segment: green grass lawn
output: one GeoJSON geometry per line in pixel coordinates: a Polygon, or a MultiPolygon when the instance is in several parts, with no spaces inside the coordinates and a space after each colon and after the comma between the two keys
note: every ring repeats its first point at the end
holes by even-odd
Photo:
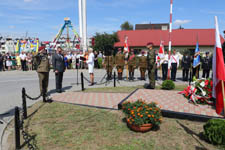
{"type": "MultiPolygon", "coordinates": [[[[117,93],[130,93],[134,91],[134,90],[138,88],[143,89],[144,87],[143,85],[139,85],[137,86],[131,86],[115,87],[109,87],[95,88],[91,88],[85,89],[85,92],[102,92],[117,93]]],[[[187,85],[176,85],[174,90],[181,91],[185,90],[184,89],[185,87],[186,89],[187,85]]],[[[156,89],[159,90],[161,89],[161,86],[157,85],[159,86],[156,86],[156,89]]]]}
{"type": "MultiPolygon", "coordinates": [[[[164,118],[159,130],[145,133],[137,133],[128,129],[126,124],[123,120],[124,116],[121,111],[114,111],[99,109],[84,107],[61,103],[55,102],[44,104],[35,114],[25,121],[26,129],[30,135],[35,137],[33,141],[35,143],[39,150],[206,150],[223,149],[223,147],[216,147],[207,143],[198,136],[203,130],[203,123],[197,122],[193,122],[185,120],[181,120],[164,118]]],[[[43,104],[39,102],[29,109],[28,113],[30,114],[43,104]]],[[[13,133],[9,139],[9,144],[11,144],[13,149],[14,142],[13,133]]],[[[23,149],[27,149],[26,145],[23,149]]]]}

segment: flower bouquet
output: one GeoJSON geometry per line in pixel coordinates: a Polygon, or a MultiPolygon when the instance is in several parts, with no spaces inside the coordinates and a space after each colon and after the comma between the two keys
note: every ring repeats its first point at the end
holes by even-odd
{"type": "Polygon", "coordinates": [[[179,94],[183,94],[189,101],[194,103],[195,104],[207,104],[211,105],[213,104],[212,97],[212,90],[213,84],[212,79],[200,79],[192,82],[191,85],[190,85],[181,92],[179,92],[179,94]]]}

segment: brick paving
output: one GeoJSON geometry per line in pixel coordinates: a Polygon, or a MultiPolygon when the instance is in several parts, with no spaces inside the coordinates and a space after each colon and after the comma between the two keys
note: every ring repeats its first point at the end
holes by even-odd
{"type": "Polygon", "coordinates": [[[126,93],[93,93],[75,92],[68,92],[60,94],[55,94],[52,98],[53,101],[69,103],[74,104],[89,106],[94,107],[98,107],[112,109],[118,109],[118,104],[125,98],[130,94],[126,93]]]}
{"type": "Polygon", "coordinates": [[[67,92],[60,94],[54,94],[52,98],[54,101],[82,105],[87,106],[104,108],[113,109],[118,109],[118,105],[121,101],[125,99],[125,101],[134,101],[138,99],[140,99],[144,100],[148,102],[152,102],[152,101],[156,102],[160,105],[162,109],[171,111],[176,112],[186,113],[198,115],[202,115],[212,117],[223,117],[223,116],[216,114],[215,109],[208,105],[195,105],[191,103],[189,103],[187,99],[182,95],[177,93],[179,92],[177,91],[157,90],[139,89],[129,97],[128,98],[129,93],[95,93],[73,92],[67,92]]]}
{"type": "Polygon", "coordinates": [[[140,89],[137,91],[126,100],[132,101],[136,101],[134,100],[140,99],[144,100],[148,102],[152,102],[152,101],[156,102],[160,105],[162,109],[171,111],[188,113],[192,114],[203,115],[213,117],[224,117],[216,114],[215,109],[208,105],[193,105],[193,104],[188,102],[188,100],[182,95],[177,93],[179,92],[177,91],[156,90],[140,89]]]}

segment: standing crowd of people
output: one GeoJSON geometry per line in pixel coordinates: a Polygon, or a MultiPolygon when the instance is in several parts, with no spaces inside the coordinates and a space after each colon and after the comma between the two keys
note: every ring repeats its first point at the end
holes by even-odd
{"type": "MultiPolygon", "coordinates": [[[[34,59],[35,53],[27,52],[23,52],[23,50],[20,54],[18,53],[0,53],[0,71],[23,70],[22,71],[36,70],[36,66],[34,64],[34,59]]],[[[64,51],[63,53],[65,64],[66,69],[88,69],[88,66],[86,62],[88,58],[88,52],[83,53],[83,51],[72,52],[66,52],[64,51]]],[[[95,50],[94,55],[94,67],[97,68],[102,68],[103,55],[101,51],[97,52],[95,50]]],[[[53,54],[49,53],[47,54],[50,61],[50,65],[51,69],[53,67],[52,64],[51,59],[52,61],[52,55],[53,54]]]]}

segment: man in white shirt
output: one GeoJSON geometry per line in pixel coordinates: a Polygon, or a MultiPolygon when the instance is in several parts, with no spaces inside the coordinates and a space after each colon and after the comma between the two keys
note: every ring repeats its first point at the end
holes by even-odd
{"type": "Polygon", "coordinates": [[[166,51],[165,49],[164,54],[161,60],[162,68],[162,77],[163,75],[162,79],[165,80],[167,79],[168,70],[168,66],[169,58],[167,53],[167,49],[166,51]]]}
{"type": "Polygon", "coordinates": [[[89,54],[87,62],[88,66],[88,70],[90,75],[91,84],[90,82],[89,86],[93,86],[94,84],[94,56],[93,49],[91,48],[88,49],[89,54]]]}
{"type": "Polygon", "coordinates": [[[170,57],[170,62],[171,76],[171,80],[176,81],[176,75],[177,69],[179,66],[179,57],[176,53],[176,51],[174,48],[173,53],[170,57]]]}
{"type": "Polygon", "coordinates": [[[27,56],[26,55],[22,50],[22,52],[19,56],[21,60],[22,70],[25,71],[26,71],[26,62],[27,56]]]}

